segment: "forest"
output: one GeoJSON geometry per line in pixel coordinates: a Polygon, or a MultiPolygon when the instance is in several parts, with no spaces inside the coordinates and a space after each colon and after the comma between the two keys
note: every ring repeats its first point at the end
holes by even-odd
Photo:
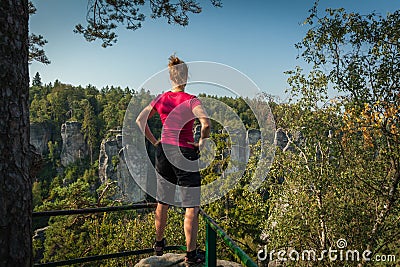
{"type": "MultiPolygon", "coordinates": [[[[346,240],[346,249],[371,252],[369,260],[364,258],[340,262],[340,266],[388,266],[385,262],[374,261],[378,255],[400,255],[400,184],[400,46],[399,42],[400,18],[399,10],[384,17],[373,14],[364,16],[339,9],[327,11],[322,19],[311,13],[307,22],[313,25],[302,42],[297,44],[302,56],[312,67],[308,74],[300,68],[287,72],[290,100],[282,104],[270,97],[263,98],[271,107],[277,129],[281,129],[286,134],[287,146],[276,148],[274,161],[266,173],[263,184],[253,193],[246,188],[258,162],[261,143],[256,144],[241,181],[226,196],[202,208],[257,262],[257,251],[264,246],[268,251],[313,249],[320,251],[340,248],[338,240],[346,240]]],[[[59,136],[61,124],[69,120],[82,122],[82,132],[90,149],[90,156],[64,168],[59,165],[60,139],[55,138],[48,145],[48,154],[44,155],[44,163],[33,184],[35,211],[123,205],[115,195],[119,189],[115,183],[101,184],[98,178],[98,154],[101,140],[109,135],[109,130],[121,127],[127,105],[132,99],[144,106],[154,97],[144,89],[137,91],[128,88],[110,87],[99,89],[89,85],[85,87],[64,84],[59,81],[43,86],[37,73],[30,89],[30,119],[32,123],[47,123],[54,131],[54,136],[59,136]]],[[[75,215],[34,222],[36,228],[46,227],[44,239],[34,239],[35,259],[44,262],[151,247],[154,238],[153,213],[122,212],[90,215],[75,215]]],[[[230,158],[221,155],[228,144],[218,124],[214,124],[213,140],[218,144],[214,165],[202,171],[203,184],[216,179],[230,158]]],[[[213,96],[232,107],[249,130],[258,126],[243,99],[213,96]]],[[[167,237],[171,244],[184,244],[183,233],[176,234],[182,227],[182,215],[180,209],[171,209],[167,237]]],[[[339,266],[327,257],[317,261],[286,261],[286,266],[339,266]]],[[[132,265],[139,259],[132,257],[124,260],[108,260],[97,264],[101,266],[132,265]]],[[[218,256],[227,259],[234,259],[225,246],[218,243],[218,256]]],[[[150,123],[153,128],[160,127],[160,120],[155,118],[150,123]]],[[[199,240],[204,243],[205,232],[202,224],[199,240]]]]}
{"type": "MultiPolygon", "coordinates": [[[[47,150],[42,156],[42,167],[34,179],[33,188],[34,211],[39,211],[83,208],[130,204],[117,197],[119,187],[115,180],[101,183],[98,176],[100,145],[102,140],[114,135],[111,130],[122,129],[125,113],[129,103],[132,99],[143,108],[155,97],[145,90],[135,91],[129,88],[109,87],[98,89],[90,85],[86,87],[67,85],[57,80],[52,84],[42,84],[40,74],[36,73],[32,81],[32,85],[30,89],[30,123],[42,125],[51,132],[47,150]],[[60,129],[66,121],[80,122],[82,126],[81,131],[89,148],[90,153],[87,157],[66,166],[62,166],[60,158],[62,142],[60,129]]],[[[143,241],[120,245],[112,249],[113,245],[105,247],[100,243],[94,246],[98,240],[90,236],[92,230],[84,228],[90,225],[100,227],[96,232],[103,228],[111,234],[110,238],[119,243],[113,235],[121,232],[117,225],[128,228],[133,227],[133,231],[143,231],[135,228],[141,221],[142,227],[152,227],[152,214],[146,214],[146,218],[138,219],[145,215],[132,212],[113,214],[109,222],[106,215],[90,217],[77,216],[71,224],[66,223],[72,218],[64,219],[53,218],[49,221],[45,220],[34,221],[35,229],[46,227],[45,233],[46,239],[35,239],[34,244],[37,249],[37,259],[42,258],[43,261],[66,259],[65,255],[86,256],[95,253],[100,254],[112,251],[118,252],[129,249],[151,247],[153,238],[151,230],[145,231],[150,234],[143,241]],[[129,217],[136,220],[130,222],[129,217]]],[[[226,146],[226,133],[221,133],[222,126],[213,120],[213,131],[212,138],[216,141],[218,148],[217,158],[208,169],[203,172],[204,182],[211,181],[220,174],[215,170],[221,170],[229,158],[223,160],[221,156],[226,146]]],[[[198,97],[213,97],[232,107],[245,125],[249,129],[257,125],[255,118],[245,101],[241,98],[223,97],[201,95],[198,97]]],[[[159,117],[155,116],[148,123],[159,138],[162,125],[159,117]]],[[[177,236],[176,244],[183,243],[182,237],[177,236]]],[[[124,239],[130,239],[130,232],[124,239]]],[[[179,219],[173,222],[179,223],[179,219]]],[[[148,201],[154,200],[149,197],[148,201]]]]}

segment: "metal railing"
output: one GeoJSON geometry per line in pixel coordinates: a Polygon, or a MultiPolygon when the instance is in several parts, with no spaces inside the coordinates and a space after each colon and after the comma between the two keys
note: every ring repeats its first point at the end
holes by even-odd
{"type": "MultiPolygon", "coordinates": [[[[200,213],[205,221],[206,225],[206,261],[205,266],[210,267],[216,266],[217,261],[216,244],[217,236],[221,237],[225,244],[229,247],[232,252],[241,262],[245,267],[257,267],[257,265],[218,225],[218,224],[201,209],[200,213]]],[[[37,212],[33,212],[33,218],[44,217],[82,214],[90,214],[102,212],[108,212],[140,209],[155,208],[157,204],[155,203],[139,203],[141,204],[136,204],[120,206],[82,209],[66,210],[58,210],[37,212]]],[[[125,257],[146,254],[150,254],[154,252],[153,248],[141,249],[143,250],[127,251],[102,255],[97,255],[60,261],[44,263],[35,263],[34,266],[61,266],[91,262],[95,261],[125,257]]],[[[186,246],[175,245],[173,246],[167,246],[164,250],[177,250],[186,251],[186,246]]]]}
{"type": "Polygon", "coordinates": [[[230,249],[235,256],[238,257],[242,264],[247,267],[256,267],[258,266],[239,246],[227,235],[223,229],[219,227],[217,223],[210,217],[201,209],[200,212],[202,216],[206,223],[206,266],[216,266],[217,259],[216,250],[216,244],[217,236],[220,236],[224,242],[230,249]]]}

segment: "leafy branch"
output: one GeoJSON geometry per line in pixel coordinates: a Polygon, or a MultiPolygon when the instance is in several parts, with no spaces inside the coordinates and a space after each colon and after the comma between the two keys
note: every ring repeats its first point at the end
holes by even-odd
{"type": "MultiPolygon", "coordinates": [[[[142,23],[146,19],[143,11],[146,1],[142,0],[88,0],[88,10],[86,18],[87,25],[77,24],[73,32],[82,34],[87,41],[91,42],[99,39],[103,41],[102,46],[105,47],[112,46],[117,40],[116,30],[119,25],[126,25],[126,29],[134,31],[142,27],[142,23]]],[[[150,17],[154,19],[164,17],[169,24],[177,24],[183,26],[187,26],[189,22],[189,13],[197,14],[203,10],[198,2],[191,0],[181,0],[176,2],[172,2],[168,0],[149,0],[150,10],[151,10],[150,17]]],[[[211,0],[211,4],[216,7],[222,7],[222,2],[219,0],[211,0]]]]}

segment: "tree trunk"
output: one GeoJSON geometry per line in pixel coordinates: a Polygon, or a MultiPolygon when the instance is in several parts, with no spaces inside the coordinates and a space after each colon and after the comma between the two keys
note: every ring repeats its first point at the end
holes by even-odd
{"type": "Polygon", "coordinates": [[[1,0],[0,5],[0,86],[1,93],[0,102],[0,266],[32,266],[31,222],[32,218],[32,205],[31,180],[29,174],[30,159],[29,132],[29,111],[28,104],[29,84],[28,61],[28,0],[1,0]]]}

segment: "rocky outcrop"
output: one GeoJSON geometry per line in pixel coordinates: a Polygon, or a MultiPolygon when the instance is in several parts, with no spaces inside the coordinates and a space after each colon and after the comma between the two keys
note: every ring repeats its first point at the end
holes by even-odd
{"type": "Polygon", "coordinates": [[[61,129],[62,144],[61,159],[61,164],[65,167],[70,164],[77,160],[85,158],[88,154],[88,148],[83,135],[81,132],[81,128],[82,126],[80,122],[74,121],[69,121],[62,124],[61,129]]]}
{"type": "Polygon", "coordinates": [[[99,177],[101,182],[104,183],[108,181],[113,181],[117,180],[116,165],[120,159],[118,158],[119,152],[122,148],[122,138],[121,134],[116,136],[113,136],[103,140],[100,147],[99,162],[99,177]],[[114,157],[114,163],[112,162],[114,157]]]}
{"type": "Polygon", "coordinates": [[[246,157],[248,158],[252,155],[253,151],[253,147],[260,139],[261,141],[261,131],[258,129],[249,129],[246,134],[246,157]]]}
{"type": "MultiPolygon", "coordinates": [[[[133,178],[128,168],[124,153],[124,149],[122,145],[122,134],[118,134],[102,141],[100,149],[99,162],[99,177],[101,182],[105,183],[109,181],[117,181],[120,191],[116,198],[122,198],[126,201],[131,202],[137,202],[145,200],[146,195],[137,184],[133,178]]],[[[147,166],[143,169],[143,165],[133,169],[137,172],[141,172],[137,175],[142,176],[147,176],[147,166]]]]}
{"type": "Polygon", "coordinates": [[[250,129],[247,131],[246,142],[249,145],[253,145],[257,143],[261,138],[261,131],[258,129],[250,129]]]}
{"type": "Polygon", "coordinates": [[[47,153],[48,151],[48,143],[51,139],[52,141],[52,136],[53,132],[49,124],[45,123],[34,123],[30,124],[30,144],[34,146],[37,151],[38,152],[42,154],[42,155],[47,153]]]}
{"type": "MultiPolygon", "coordinates": [[[[181,267],[186,266],[184,262],[184,260],[185,254],[179,254],[167,253],[162,256],[152,256],[148,258],[144,259],[143,259],[138,263],[134,266],[137,267],[181,267]]],[[[223,260],[217,260],[217,267],[241,267],[242,265],[237,263],[223,260]]]]}

